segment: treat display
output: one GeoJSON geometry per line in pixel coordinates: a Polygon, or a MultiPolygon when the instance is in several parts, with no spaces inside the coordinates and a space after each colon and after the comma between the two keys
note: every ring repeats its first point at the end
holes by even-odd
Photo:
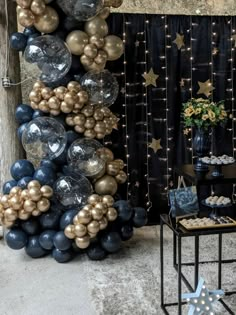
{"type": "Polygon", "coordinates": [[[227,206],[231,204],[231,202],[230,198],[222,196],[210,196],[204,200],[203,203],[208,206],[213,207],[222,207],[227,206]]]}
{"type": "Polygon", "coordinates": [[[210,157],[205,157],[201,158],[201,161],[206,164],[213,165],[224,165],[231,164],[235,162],[235,160],[234,158],[224,154],[225,155],[219,156],[217,157],[213,155],[210,157]]]}
{"type": "Polygon", "coordinates": [[[215,228],[229,227],[236,226],[236,221],[235,221],[231,218],[227,216],[214,216],[210,218],[207,217],[190,219],[183,219],[178,222],[182,225],[182,226],[188,230],[202,229],[215,228]]]}

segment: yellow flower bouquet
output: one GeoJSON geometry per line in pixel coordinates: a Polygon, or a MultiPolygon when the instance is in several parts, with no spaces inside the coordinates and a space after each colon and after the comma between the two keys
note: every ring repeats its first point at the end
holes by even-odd
{"type": "Polygon", "coordinates": [[[228,115],[225,109],[224,105],[224,101],[219,101],[221,102],[216,103],[208,99],[198,98],[199,99],[192,98],[187,102],[183,104],[183,108],[182,115],[183,120],[184,128],[195,127],[206,130],[210,127],[213,127],[217,125],[222,124],[222,125],[227,121],[228,115]]]}

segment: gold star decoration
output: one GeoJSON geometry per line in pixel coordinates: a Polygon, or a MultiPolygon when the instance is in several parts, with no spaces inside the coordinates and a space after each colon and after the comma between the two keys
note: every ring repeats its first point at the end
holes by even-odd
{"type": "Polygon", "coordinates": [[[234,47],[236,47],[236,34],[235,34],[231,36],[233,37],[232,38],[234,42],[234,47]]]}
{"type": "Polygon", "coordinates": [[[198,94],[203,94],[207,97],[209,97],[210,96],[212,91],[215,89],[212,85],[212,84],[209,79],[207,81],[203,82],[198,81],[198,84],[200,88],[199,89],[197,93],[198,94]]]}
{"type": "Polygon", "coordinates": [[[214,47],[212,51],[213,56],[214,55],[218,55],[217,54],[219,51],[220,50],[216,47],[214,47]]]}
{"type": "Polygon", "coordinates": [[[182,80],[178,83],[180,83],[180,87],[184,87],[185,85],[185,83],[183,78],[180,79],[182,80]]]}
{"type": "Polygon", "coordinates": [[[118,130],[118,123],[120,120],[121,119],[117,118],[116,123],[115,122],[112,128],[116,130],[118,130]]]}
{"type": "Polygon", "coordinates": [[[162,147],[160,143],[161,141],[161,139],[156,139],[152,138],[152,143],[150,143],[148,147],[152,148],[155,153],[159,150],[163,148],[162,147]]]}
{"type": "Polygon", "coordinates": [[[126,91],[124,87],[119,91],[123,94],[125,94],[126,91]]]}
{"type": "Polygon", "coordinates": [[[181,48],[185,46],[184,41],[184,35],[180,35],[179,33],[176,33],[176,39],[172,42],[175,43],[177,46],[179,51],[180,49],[181,51],[181,48]]]}
{"type": "Polygon", "coordinates": [[[153,70],[153,68],[151,68],[148,73],[145,73],[142,75],[145,80],[146,80],[145,84],[145,88],[146,87],[150,85],[153,85],[155,88],[157,85],[156,81],[159,77],[159,75],[155,74],[153,70]]]}
{"type": "Polygon", "coordinates": [[[138,47],[139,47],[140,43],[138,40],[135,42],[135,46],[138,47]]]}

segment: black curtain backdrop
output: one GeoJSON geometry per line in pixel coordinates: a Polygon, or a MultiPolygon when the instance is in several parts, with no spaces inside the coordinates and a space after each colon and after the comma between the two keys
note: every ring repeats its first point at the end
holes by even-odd
{"type": "MultiPolygon", "coordinates": [[[[111,109],[120,116],[118,130],[113,132],[107,143],[112,142],[113,150],[117,156],[122,156],[125,161],[128,153],[128,163],[129,183],[121,192],[124,196],[127,192],[133,204],[149,208],[149,223],[158,222],[160,213],[168,211],[167,193],[172,179],[174,166],[185,163],[192,163],[193,156],[191,136],[184,136],[181,124],[181,104],[192,97],[207,97],[203,95],[196,95],[199,88],[198,81],[203,82],[209,80],[215,88],[211,96],[214,101],[225,100],[226,110],[234,114],[235,106],[235,91],[234,87],[235,77],[235,53],[234,48],[236,43],[232,37],[235,33],[236,23],[236,17],[212,17],[168,16],[133,14],[112,14],[108,20],[110,27],[110,33],[125,39],[125,55],[115,62],[109,63],[107,67],[118,79],[121,91],[118,99],[111,109]],[[145,87],[142,75],[152,68],[159,76],[157,80],[157,87],[151,86],[145,87]],[[147,146],[152,142],[152,138],[160,140],[162,148],[156,152],[147,146]],[[176,33],[184,36],[184,45],[180,50],[174,42],[176,38],[176,33]]],[[[212,140],[212,152],[217,155],[224,154],[234,155],[235,133],[235,122],[230,120],[224,128],[219,127],[214,130],[212,140]]]]}

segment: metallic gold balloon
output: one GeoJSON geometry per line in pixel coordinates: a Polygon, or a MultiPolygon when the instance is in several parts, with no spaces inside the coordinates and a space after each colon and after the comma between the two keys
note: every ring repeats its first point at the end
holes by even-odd
{"type": "Polygon", "coordinates": [[[50,33],[54,32],[57,28],[59,24],[59,18],[57,13],[56,10],[49,6],[46,6],[46,8],[43,14],[36,17],[34,25],[36,28],[38,30],[43,33],[50,33]]]}
{"type": "Polygon", "coordinates": [[[95,124],[94,128],[95,132],[101,133],[105,133],[106,127],[105,123],[103,121],[99,121],[95,124]]]}
{"type": "Polygon", "coordinates": [[[84,126],[86,119],[85,115],[83,114],[77,114],[74,118],[73,120],[74,124],[81,126],[84,126]]]}
{"type": "Polygon", "coordinates": [[[122,184],[126,182],[127,178],[127,174],[123,171],[120,171],[116,176],[115,178],[118,184],[122,184]]]}
{"type": "Polygon", "coordinates": [[[30,102],[31,101],[38,103],[42,100],[41,94],[39,90],[35,91],[37,90],[32,90],[29,95],[30,102]]]}
{"type": "Polygon", "coordinates": [[[103,211],[100,209],[93,208],[91,212],[93,219],[98,221],[102,219],[103,215],[103,211]]]}
{"type": "Polygon", "coordinates": [[[69,91],[71,92],[67,92],[64,97],[64,101],[68,104],[70,105],[74,105],[78,100],[77,99],[77,94],[73,91],[69,91]]]}
{"type": "Polygon", "coordinates": [[[100,229],[101,230],[102,230],[106,229],[108,225],[108,221],[106,217],[104,217],[99,221],[100,229]]]}
{"type": "Polygon", "coordinates": [[[92,216],[90,212],[86,210],[82,210],[80,211],[79,211],[78,215],[77,213],[78,222],[82,224],[87,224],[92,220],[92,216]]]}
{"type": "Polygon", "coordinates": [[[36,211],[35,209],[32,213],[33,216],[40,216],[41,215],[41,211],[40,211],[36,209],[36,211]]]}
{"type": "Polygon", "coordinates": [[[107,175],[104,175],[104,176],[97,180],[95,184],[95,191],[97,194],[104,195],[111,195],[113,196],[116,192],[118,188],[116,180],[111,176],[107,175]]]}
{"type": "Polygon", "coordinates": [[[50,186],[46,185],[45,185],[41,187],[40,190],[42,194],[43,197],[47,198],[51,198],[53,195],[53,190],[50,186]]]}
{"type": "Polygon", "coordinates": [[[62,101],[60,106],[60,110],[64,113],[70,113],[72,112],[74,107],[73,104],[69,104],[63,101],[62,101]]]}
{"type": "Polygon", "coordinates": [[[98,233],[100,229],[100,227],[99,223],[95,220],[91,221],[87,226],[87,228],[88,232],[93,233],[98,233]]]}
{"type": "Polygon", "coordinates": [[[109,162],[114,160],[114,155],[112,151],[110,149],[106,148],[103,147],[103,148],[98,149],[96,152],[99,157],[106,162],[109,162]]]}
{"type": "Polygon", "coordinates": [[[113,61],[121,57],[124,52],[124,45],[122,39],[121,40],[118,36],[112,35],[108,35],[110,36],[105,37],[105,41],[104,44],[103,49],[107,54],[107,60],[112,61],[113,61]]]}
{"type": "Polygon", "coordinates": [[[99,50],[96,57],[94,59],[95,63],[96,63],[100,65],[101,65],[105,64],[108,59],[108,57],[107,52],[103,50],[99,50]]]}
{"type": "Polygon", "coordinates": [[[114,203],[114,198],[110,195],[106,195],[102,197],[102,202],[108,206],[108,207],[112,207],[114,203]]]}
{"type": "Polygon", "coordinates": [[[84,28],[86,33],[91,36],[97,34],[103,37],[107,35],[108,33],[108,26],[105,20],[98,16],[97,16],[92,19],[86,22],[85,24],[85,28],[84,28]]]}
{"type": "Polygon", "coordinates": [[[6,209],[6,208],[10,207],[9,202],[9,196],[7,195],[3,195],[1,198],[1,202],[2,206],[6,209]]]}
{"type": "Polygon", "coordinates": [[[99,139],[103,139],[105,137],[105,133],[96,133],[96,138],[99,139]]]}
{"type": "Polygon", "coordinates": [[[35,22],[35,18],[33,14],[30,10],[26,9],[20,9],[18,12],[18,18],[19,24],[25,27],[29,27],[33,25],[35,22]]]}
{"type": "Polygon", "coordinates": [[[16,195],[20,195],[22,193],[22,189],[20,187],[16,186],[17,187],[13,187],[10,191],[10,195],[9,193],[10,196],[16,195]]]}
{"type": "Polygon", "coordinates": [[[98,15],[103,19],[107,19],[110,14],[110,8],[108,7],[104,7],[99,13],[98,15]]]}
{"type": "Polygon", "coordinates": [[[121,171],[123,169],[125,165],[123,160],[121,159],[115,159],[114,161],[116,164],[117,162],[121,171]]]}
{"type": "Polygon", "coordinates": [[[87,66],[88,67],[92,65],[93,63],[93,59],[89,57],[84,54],[80,57],[80,60],[83,65],[83,66],[87,66]]]}
{"type": "Polygon", "coordinates": [[[83,126],[76,125],[74,128],[76,132],[80,133],[84,133],[85,131],[85,127],[81,127],[83,126]]]}
{"type": "Polygon", "coordinates": [[[114,161],[107,163],[106,170],[107,174],[112,176],[116,176],[119,173],[120,169],[118,164],[114,163],[114,161]]]}
{"type": "Polygon", "coordinates": [[[43,198],[37,202],[37,209],[42,212],[45,212],[49,210],[50,206],[50,202],[47,198],[43,198]]]}
{"type": "Polygon", "coordinates": [[[111,207],[109,207],[108,209],[107,216],[106,214],[108,221],[115,221],[118,215],[116,209],[111,207]]]}
{"type": "Polygon", "coordinates": [[[104,45],[104,40],[103,36],[100,36],[99,34],[95,34],[93,35],[89,38],[89,42],[92,44],[95,44],[98,49],[103,47],[104,45]]]}
{"type": "Polygon", "coordinates": [[[55,96],[51,97],[48,101],[48,106],[51,108],[49,109],[54,109],[58,110],[60,107],[60,103],[59,99],[55,96]]]}
{"type": "Polygon", "coordinates": [[[55,110],[57,109],[53,110],[55,109],[51,109],[50,112],[51,115],[56,116],[60,115],[61,111],[59,110],[55,110]]]}
{"type": "Polygon", "coordinates": [[[9,203],[14,210],[18,210],[22,208],[22,203],[20,199],[16,194],[15,196],[14,196],[9,199],[9,203]]]}
{"type": "Polygon", "coordinates": [[[45,87],[45,84],[41,81],[36,81],[33,86],[33,90],[38,90],[39,89],[40,90],[45,87]]]}
{"type": "Polygon", "coordinates": [[[49,106],[47,100],[43,100],[39,103],[38,107],[40,110],[46,113],[50,112],[49,106]]]}
{"type": "Polygon", "coordinates": [[[106,65],[106,63],[100,64],[95,63],[97,62],[93,62],[91,65],[86,68],[86,70],[91,70],[100,71],[104,70],[104,69],[106,65]]]}
{"type": "Polygon", "coordinates": [[[33,0],[30,7],[31,10],[34,14],[39,15],[43,14],[46,8],[45,2],[42,0],[33,0]]]}
{"type": "Polygon", "coordinates": [[[41,188],[41,184],[36,180],[33,180],[29,182],[27,186],[28,189],[35,188],[39,188],[40,189],[41,188]]]}
{"type": "Polygon", "coordinates": [[[31,215],[32,214],[28,213],[24,210],[20,210],[19,212],[18,210],[18,217],[22,220],[27,220],[31,215]]]}
{"type": "Polygon", "coordinates": [[[95,44],[87,44],[84,48],[84,54],[89,57],[93,59],[97,56],[98,50],[95,44]]]}
{"type": "Polygon", "coordinates": [[[72,239],[74,239],[76,237],[75,232],[75,226],[73,225],[69,225],[65,228],[64,233],[65,234],[67,238],[72,239]]]}
{"type": "Polygon", "coordinates": [[[79,83],[80,82],[74,81],[70,81],[67,86],[68,90],[71,91],[78,93],[80,91],[81,87],[79,83]]]}
{"type": "Polygon", "coordinates": [[[17,211],[13,210],[15,209],[9,208],[7,209],[6,209],[4,214],[6,219],[8,220],[6,221],[14,221],[18,218],[18,214],[17,211]]]}
{"type": "Polygon", "coordinates": [[[103,113],[105,117],[110,117],[111,116],[111,112],[109,108],[107,107],[102,107],[101,110],[103,113]]]}
{"type": "Polygon", "coordinates": [[[25,199],[25,200],[29,198],[29,193],[28,189],[24,189],[21,194],[21,198],[25,199]]]}
{"type": "Polygon", "coordinates": [[[40,109],[39,108],[38,103],[32,102],[31,100],[30,105],[34,110],[40,109]]]}
{"type": "Polygon", "coordinates": [[[73,116],[69,116],[69,114],[66,118],[66,120],[65,120],[67,125],[70,126],[74,126],[75,125],[74,121],[74,117],[73,116]]]}
{"type": "Polygon", "coordinates": [[[88,100],[88,93],[85,91],[79,91],[77,95],[78,95],[79,99],[79,102],[84,103],[86,103],[88,100]]]}
{"type": "Polygon", "coordinates": [[[25,9],[30,8],[32,0],[16,0],[16,2],[21,8],[25,9]]]}
{"type": "Polygon", "coordinates": [[[30,188],[29,191],[29,198],[33,200],[34,201],[38,201],[40,200],[42,196],[41,192],[39,188],[30,188]]]}
{"type": "Polygon", "coordinates": [[[92,139],[96,137],[96,132],[92,129],[88,129],[84,131],[84,136],[90,139],[92,139]]]}
{"type": "Polygon", "coordinates": [[[26,200],[24,203],[23,207],[24,209],[27,213],[31,213],[32,211],[36,210],[36,203],[34,201],[30,200],[26,200]]]}
{"type": "Polygon", "coordinates": [[[88,232],[88,236],[89,235],[91,239],[96,237],[97,235],[97,233],[94,233],[88,232]]]}
{"type": "Polygon", "coordinates": [[[102,111],[100,109],[96,109],[94,112],[93,116],[95,119],[96,120],[103,120],[104,115],[102,111]]]}
{"type": "Polygon", "coordinates": [[[89,40],[89,39],[88,35],[84,32],[79,30],[75,30],[68,34],[67,39],[66,37],[66,42],[72,54],[77,55],[82,55],[84,51],[84,47],[88,44],[89,40]]]}
{"type": "Polygon", "coordinates": [[[90,204],[85,205],[82,209],[83,210],[89,211],[90,212],[93,208],[94,207],[90,204]]]}
{"type": "Polygon", "coordinates": [[[78,216],[76,216],[78,215],[74,216],[73,221],[74,226],[75,225],[80,223],[79,220],[78,216]]]}
{"type": "Polygon", "coordinates": [[[102,202],[98,202],[95,206],[94,205],[95,209],[101,210],[104,214],[107,212],[107,205],[102,202]]]}
{"type": "Polygon", "coordinates": [[[55,95],[59,100],[63,101],[64,99],[65,93],[66,95],[67,89],[65,87],[61,86],[57,88],[52,91],[56,94],[55,95]]]}
{"type": "Polygon", "coordinates": [[[77,224],[76,226],[75,224],[74,232],[77,237],[82,237],[86,235],[87,233],[87,229],[85,225],[81,224],[77,224]]]}
{"type": "Polygon", "coordinates": [[[85,122],[84,127],[87,129],[91,129],[95,126],[95,122],[96,122],[94,118],[92,117],[88,117],[85,122]]]}
{"type": "Polygon", "coordinates": [[[101,196],[100,196],[96,194],[93,194],[88,197],[88,202],[89,204],[95,206],[99,201],[100,203],[102,199],[101,196]]]}
{"type": "Polygon", "coordinates": [[[83,249],[87,248],[90,244],[90,239],[89,235],[87,235],[83,237],[76,237],[75,240],[77,247],[78,247],[82,249],[83,249]]]}

